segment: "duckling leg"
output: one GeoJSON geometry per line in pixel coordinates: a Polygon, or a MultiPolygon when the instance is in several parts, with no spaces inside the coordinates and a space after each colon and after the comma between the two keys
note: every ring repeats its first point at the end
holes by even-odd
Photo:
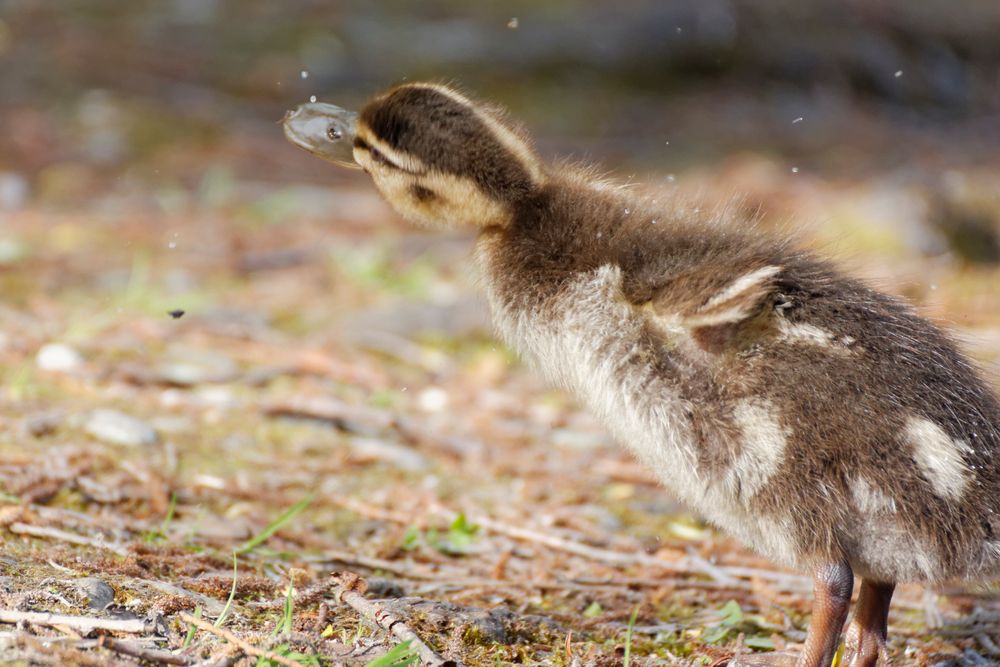
{"type": "Polygon", "coordinates": [[[861,586],[854,616],[846,633],[843,663],[847,667],[875,667],[880,656],[885,654],[885,645],[887,637],[887,618],[894,589],[894,583],[877,583],[864,579],[861,586]]]}
{"type": "Polygon", "coordinates": [[[846,560],[819,565],[814,571],[814,597],[812,617],[803,650],[797,658],[788,654],[756,654],[735,658],[729,663],[729,667],[756,667],[760,666],[785,667],[829,667],[838,648],[843,627],[848,614],[853,586],[853,572],[846,560]]]}

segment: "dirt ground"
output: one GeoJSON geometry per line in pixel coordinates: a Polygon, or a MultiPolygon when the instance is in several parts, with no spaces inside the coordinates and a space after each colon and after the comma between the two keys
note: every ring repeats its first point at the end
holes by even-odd
{"type": "MultiPolygon", "coordinates": [[[[714,665],[737,651],[796,646],[808,620],[810,582],[802,574],[777,570],[676,505],[568,396],[548,388],[492,337],[486,308],[477,293],[468,237],[410,231],[361,182],[333,186],[263,185],[211,171],[190,189],[161,191],[151,205],[133,200],[127,182],[79,207],[31,205],[0,217],[0,626],[2,664],[101,665],[166,664],[411,664],[412,659],[380,656],[401,640],[370,620],[331,572],[360,574],[379,615],[392,614],[440,656],[470,665],[714,665]]],[[[762,159],[733,159],[712,176],[688,172],[667,185],[717,203],[739,191],[738,207],[801,233],[804,241],[956,329],[994,380],[1000,359],[1000,267],[955,245],[949,222],[996,182],[995,172],[956,174],[945,204],[893,179],[832,183],[762,159]]],[[[1000,599],[995,591],[901,587],[890,615],[890,653],[898,665],[988,665],[1000,660],[1000,599]]]]}

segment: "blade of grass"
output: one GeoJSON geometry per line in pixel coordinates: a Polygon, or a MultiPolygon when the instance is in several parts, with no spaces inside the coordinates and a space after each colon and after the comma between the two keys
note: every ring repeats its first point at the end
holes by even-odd
{"type": "Polygon", "coordinates": [[[166,514],[160,526],[157,530],[151,530],[143,535],[143,540],[148,543],[152,543],[166,538],[166,533],[172,522],[175,513],[177,498],[176,493],[172,493],[166,514]]]}
{"type": "Polygon", "coordinates": [[[290,581],[287,591],[282,617],[275,629],[275,634],[289,633],[292,631],[293,609],[293,602],[294,588],[290,581]]]}
{"type": "MultiPolygon", "coordinates": [[[[194,638],[196,631],[196,626],[192,623],[189,628],[182,647],[186,648],[190,646],[194,638]]],[[[200,619],[202,614],[202,609],[200,605],[197,605],[194,614],[195,619],[200,619]]]]}
{"type": "Polygon", "coordinates": [[[311,493],[288,509],[273,521],[260,532],[249,540],[236,550],[235,554],[241,554],[249,552],[266,541],[276,532],[289,522],[312,502],[314,496],[311,493]]]}
{"type": "Polygon", "coordinates": [[[387,653],[366,663],[364,667],[409,667],[419,662],[419,657],[411,647],[411,641],[406,641],[395,646],[387,653]]]}
{"type": "Polygon", "coordinates": [[[623,667],[630,667],[630,659],[632,635],[639,611],[639,606],[636,606],[631,615],[626,631],[624,652],[623,663],[623,667]]]}
{"type": "Polygon", "coordinates": [[[221,627],[227,617],[232,605],[235,596],[237,584],[237,555],[234,551],[233,556],[233,580],[230,594],[224,607],[221,613],[213,625],[216,627],[221,627]]]}
{"type": "Polygon", "coordinates": [[[176,491],[171,496],[169,503],[167,512],[161,524],[159,531],[160,535],[165,536],[172,522],[176,510],[177,498],[176,491]]]}

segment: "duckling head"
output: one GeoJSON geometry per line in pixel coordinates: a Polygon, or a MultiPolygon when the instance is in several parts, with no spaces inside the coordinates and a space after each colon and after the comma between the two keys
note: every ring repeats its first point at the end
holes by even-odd
{"type": "Polygon", "coordinates": [[[417,224],[449,228],[505,226],[516,206],[537,190],[544,178],[541,163],[526,138],[507,123],[496,110],[477,104],[453,89],[438,84],[412,83],[399,86],[370,101],[358,117],[353,150],[354,159],[372,178],[379,191],[401,215],[417,224]]]}

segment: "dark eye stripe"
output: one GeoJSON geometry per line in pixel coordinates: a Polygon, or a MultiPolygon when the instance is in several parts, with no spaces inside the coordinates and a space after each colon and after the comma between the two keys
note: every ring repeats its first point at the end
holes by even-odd
{"type": "Polygon", "coordinates": [[[430,189],[421,185],[413,185],[410,190],[412,195],[420,202],[428,202],[436,198],[435,193],[430,189]]]}
{"type": "Polygon", "coordinates": [[[388,160],[383,154],[373,147],[369,147],[369,151],[372,158],[375,162],[394,168],[399,169],[397,165],[388,160]]]}
{"type": "Polygon", "coordinates": [[[399,167],[390,161],[380,152],[363,139],[357,136],[354,141],[354,147],[368,151],[371,157],[375,162],[395,168],[399,167]]]}
{"type": "Polygon", "coordinates": [[[368,151],[373,161],[397,170],[412,174],[418,173],[403,168],[391,161],[379,151],[359,136],[354,139],[354,147],[368,151]]]}

